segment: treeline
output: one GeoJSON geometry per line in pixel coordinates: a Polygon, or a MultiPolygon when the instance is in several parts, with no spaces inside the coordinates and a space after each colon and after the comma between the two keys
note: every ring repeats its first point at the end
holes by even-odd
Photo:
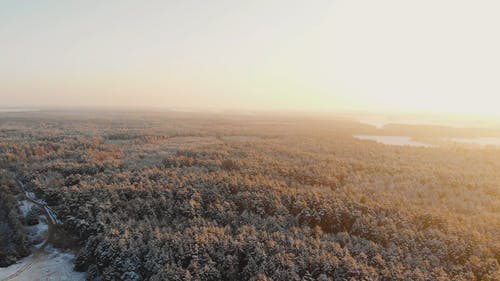
{"type": "Polygon", "coordinates": [[[17,198],[18,190],[12,182],[8,178],[5,171],[0,171],[0,267],[5,267],[14,263],[19,259],[30,254],[30,246],[24,230],[22,217],[19,211],[17,198]]]}

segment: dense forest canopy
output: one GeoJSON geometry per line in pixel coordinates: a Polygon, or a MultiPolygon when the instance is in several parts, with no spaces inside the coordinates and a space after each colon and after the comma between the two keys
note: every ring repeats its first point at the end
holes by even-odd
{"type": "MultiPolygon", "coordinates": [[[[0,164],[2,181],[0,203],[0,237],[12,237],[0,240],[0,267],[29,254],[14,201],[19,192],[13,179],[17,178],[58,213],[63,222],[63,229],[72,236],[79,251],[74,268],[87,272],[89,280],[500,280],[500,150],[494,147],[476,149],[456,144],[430,148],[390,146],[353,139],[352,134],[376,130],[369,126],[344,120],[321,120],[302,118],[155,113],[101,114],[26,113],[6,114],[0,118],[0,164]]],[[[420,126],[416,135],[422,135],[420,126]]]]}

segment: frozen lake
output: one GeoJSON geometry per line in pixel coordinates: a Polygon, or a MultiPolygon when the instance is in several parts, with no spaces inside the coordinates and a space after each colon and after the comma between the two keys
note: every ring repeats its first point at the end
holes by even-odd
{"type": "Polygon", "coordinates": [[[473,144],[483,146],[491,145],[496,146],[500,146],[500,138],[496,137],[478,137],[474,138],[455,138],[447,139],[447,141],[468,144],[473,144]]]}
{"type": "Polygon", "coordinates": [[[362,140],[369,140],[376,141],[376,142],[388,145],[406,146],[423,147],[433,147],[433,145],[413,140],[411,137],[405,136],[393,136],[371,135],[353,135],[354,138],[362,140]]]}

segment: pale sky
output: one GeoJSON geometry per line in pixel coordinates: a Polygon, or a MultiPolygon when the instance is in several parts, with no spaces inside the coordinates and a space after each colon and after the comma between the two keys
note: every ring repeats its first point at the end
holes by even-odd
{"type": "Polygon", "coordinates": [[[500,1],[474,0],[327,0],[305,1],[282,0],[226,1],[166,1],[84,0],[38,1],[0,0],[0,107],[75,106],[140,107],[332,111],[352,109],[500,114],[500,1]]]}

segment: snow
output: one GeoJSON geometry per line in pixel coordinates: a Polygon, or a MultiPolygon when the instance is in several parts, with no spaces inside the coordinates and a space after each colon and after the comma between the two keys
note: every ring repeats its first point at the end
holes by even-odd
{"type": "Polygon", "coordinates": [[[19,202],[20,204],[19,208],[23,216],[26,217],[28,213],[34,205],[33,203],[27,200],[23,200],[19,202]]]}
{"type": "Polygon", "coordinates": [[[26,195],[30,198],[35,199],[36,198],[34,193],[32,192],[26,192],[26,195]]]}
{"type": "Polygon", "coordinates": [[[6,280],[15,281],[47,280],[76,281],[85,280],[87,274],[73,271],[73,264],[72,262],[76,255],[67,252],[63,252],[48,245],[45,249],[41,250],[30,256],[21,260],[17,264],[4,268],[0,268],[0,281],[6,280]],[[16,275],[15,276],[16,272],[20,274],[16,275]]]}
{"type": "MultiPolygon", "coordinates": [[[[82,273],[73,271],[73,262],[75,255],[70,252],[64,252],[49,245],[44,246],[49,227],[47,223],[47,218],[43,215],[39,215],[39,224],[25,227],[28,238],[31,243],[35,244],[32,255],[22,259],[15,264],[5,268],[0,268],[0,281],[28,281],[43,280],[78,281],[86,279],[86,273],[82,273]]],[[[21,200],[19,206],[24,218],[35,204],[27,200],[21,200]]]]}
{"type": "Polygon", "coordinates": [[[22,268],[28,265],[33,259],[34,255],[33,254],[29,256],[18,261],[17,263],[5,268],[0,268],[0,280],[2,281],[10,276],[14,274],[22,268]]]}
{"type": "MultiPolygon", "coordinates": [[[[44,241],[46,238],[46,233],[48,230],[48,225],[45,216],[39,215],[39,224],[32,226],[25,226],[26,233],[30,242],[35,245],[36,249],[42,246],[44,241]]],[[[19,202],[19,206],[21,213],[25,218],[29,212],[35,204],[27,200],[23,200],[19,202]]]]}
{"type": "Polygon", "coordinates": [[[44,216],[40,216],[39,219],[39,224],[32,226],[27,226],[25,227],[28,238],[31,243],[35,245],[36,249],[42,246],[46,238],[48,229],[48,225],[44,216]]]}

